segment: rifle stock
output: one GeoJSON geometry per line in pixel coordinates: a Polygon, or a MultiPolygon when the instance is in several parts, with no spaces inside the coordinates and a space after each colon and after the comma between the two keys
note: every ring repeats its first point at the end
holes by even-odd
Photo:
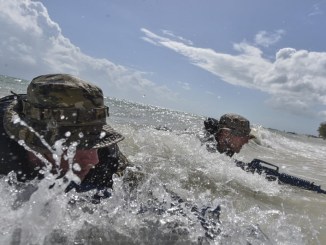
{"type": "Polygon", "coordinates": [[[279,167],[275,165],[259,159],[253,159],[251,163],[246,163],[239,161],[236,160],[236,166],[237,166],[248,172],[262,174],[264,173],[269,181],[274,181],[279,180],[277,181],[281,184],[287,184],[298,187],[304,189],[314,191],[318,193],[326,194],[326,190],[321,189],[321,186],[315,185],[314,182],[310,182],[306,180],[290,175],[283,173],[279,173],[279,167]]]}

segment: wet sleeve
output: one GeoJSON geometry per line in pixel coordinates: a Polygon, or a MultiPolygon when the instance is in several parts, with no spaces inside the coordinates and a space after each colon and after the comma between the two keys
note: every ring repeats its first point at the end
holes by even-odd
{"type": "Polygon", "coordinates": [[[0,174],[5,175],[11,171],[20,172],[24,170],[24,165],[27,161],[26,154],[26,150],[15,141],[9,137],[5,131],[3,123],[3,119],[5,111],[8,106],[13,100],[15,96],[7,96],[0,99],[0,174]]]}
{"type": "Polygon", "coordinates": [[[120,176],[122,176],[126,168],[131,165],[126,157],[120,150],[117,144],[105,148],[99,149],[98,153],[99,155],[101,165],[103,165],[110,169],[111,174],[117,174],[120,176]]]}
{"type": "Polygon", "coordinates": [[[99,154],[100,152],[103,158],[103,153],[105,153],[106,162],[105,166],[109,166],[111,170],[111,174],[110,178],[112,179],[112,175],[116,173],[119,177],[123,177],[123,182],[132,189],[135,189],[138,185],[140,183],[144,180],[145,175],[140,168],[131,164],[127,158],[120,150],[118,146],[119,145],[114,145],[107,148],[101,149],[99,149],[99,154]]]}
{"type": "Polygon", "coordinates": [[[116,174],[119,176],[122,176],[124,174],[125,170],[127,167],[131,167],[132,165],[124,154],[120,151],[118,146],[116,144],[117,149],[118,159],[118,166],[116,174]]]}

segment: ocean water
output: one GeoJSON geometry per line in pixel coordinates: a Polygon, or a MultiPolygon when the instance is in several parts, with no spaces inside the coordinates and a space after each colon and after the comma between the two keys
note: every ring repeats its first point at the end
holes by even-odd
{"type": "MultiPolygon", "coordinates": [[[[296,244],[326,244],[326,195],[268,181],[263,176],[245,172],[235,166],[233,159],[219,154],[209,153],[199,140],[205,117],[106,97],[106,103],[110,108],[109,124],[126,137],[119,145],[121,150],[133,164],[141,168],[141,179],[135,188],[130,188],[122,178],[115,178],[111,197],[103,200],[98,204],[92,203],[89,198],[91,193],[62,193],[65,187],[63,183],[58,183],[52,190],[47,187],[54,181],[50,177],[43,180],[26,183],[16,183],[14,174],[0,177],[0,192],[1,196],[0,209],[0,244],[296,244]],[[217,207],[221,208],[219,217],[212,211],[217,207]],[[157,130],[163,127],[168,130],[157,130]]],[[[258,158],[279,166],[281,171],[316,183],[326,190],[326,141],[304,135],[292,134],[265,128],[252,122],[253,131],[257,138],[246,145],[234,158],[247,162],[258,158]]],[[[9,94],[11,90],[17,93],[24,93],[28,84],[26,81],[0,75],[0,97],[9,94]]]]}

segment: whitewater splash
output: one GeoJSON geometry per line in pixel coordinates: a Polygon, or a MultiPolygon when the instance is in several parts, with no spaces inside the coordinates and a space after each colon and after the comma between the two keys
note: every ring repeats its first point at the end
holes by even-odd
{"type": "MultiPolygon", "coordinates": [[[[119,145],[121,150],[133,164],[141,167],[144,176],[136,188],[130,188],[122,178],[115,176],[111,197],[103,200],[98,204],[93,204],[91,198],[94,192],[78,193],[71,191],[65,194],[61,185],[55,185],[53,189],[48,188],[51,181],[47,178],[26,183],[17,183],[14,173],[0,178],[0,191],[2,199],[0,203],[1,218],[0,227],[0,244],[203,244],[326,244],[326,225],[326,197],[319,194],[267,181],[264,176],[248,174],[235,166],[233,160],[223,155],[208,153],[197,137],[203,126],[203,117],[185,113],[112,99],[108,99],[106,104],[110,106],[111,115],[109,123],[126,137],[119,145]],[[217,207],[221,208],[218,217],[213,212],[217,207]],[[169,130],[156,130],[164,127],[169,130]]],[[[267,129],[255,125],[257,139],[245,146],[242,152],[234,157],[247,163],[256,157],[278,165],[282,171],[312,181],[326,187],[326,165],[324,161],[326,154],[326,146],[323,140],[300,135],[293,135],[267,129]]],[[[23,91],[23,81],[18,84],[6,79],[6,87],[23,91]]]]}

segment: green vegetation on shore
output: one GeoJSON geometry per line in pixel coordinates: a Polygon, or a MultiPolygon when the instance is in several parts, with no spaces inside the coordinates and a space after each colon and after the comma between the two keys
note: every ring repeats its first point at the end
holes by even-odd
{"type": "Polygon", "coordinates": [[[322,122],[324,123],[321,123],[317,131],[318,131],[320,137],[322,137],[325,141],[326,137],[326,122],[322,122]]]}

